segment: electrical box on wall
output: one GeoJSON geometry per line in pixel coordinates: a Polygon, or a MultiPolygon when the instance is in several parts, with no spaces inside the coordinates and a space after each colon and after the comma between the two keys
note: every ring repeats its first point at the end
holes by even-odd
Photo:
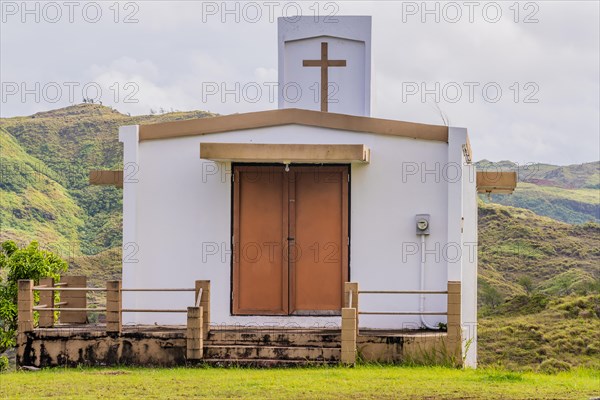
{"type": "Polygon", "coordinates": [[[417,214],[415,218],[416,226],[416,234],[419,235],[429,235],[430,231],[430,215],[428,214],[417,214]]]}

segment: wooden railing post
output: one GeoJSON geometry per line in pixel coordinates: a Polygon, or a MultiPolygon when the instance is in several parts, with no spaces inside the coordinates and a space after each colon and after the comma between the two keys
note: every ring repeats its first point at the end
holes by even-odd
{"type": "Polygon", "coordinates": [[[203,322],[202,328],[203,338],[207,340],[210,328],[210,280],[196,280],[195,283],[195,305],[200,306],[203,310],[202,320],[203,322]],[[201,297],[199,302],[198,297],[200,293],[201,290],[201,297]]]}
{"type": "Polygon", "coordinates": [[[447,323],[447,332],[448,352],[456,361],[457,365],[462,365],[462,339],[461,316],[461,281],[448,281],[448,288],[447,323]]]}
{"type": "MultiPolygon", "coordinates": [[[[40,328],[51,328],[54,324],[54,311],[39,310],[39,320],[38,324],[40,328]]],[[[54,308],[54,291],[39,291],[39,305],[46,305],[46,308],[54,308]]],[[[54,286],[54,278],[42,278],[38,281],[40,286],[44,286],[50,288],[54,286]]]]}
{"type": "Polygon", "coordinates": [[[344,287],[344,295],[345,293],[344,302],[344,307],[349,308],[358,308],[358,282],[345,282],[344,287]],[[350,304],[350,292],[352,292],[352,304],[350,304]]]}
{"type": "Polygon", "coordinates": [[[121,333],[122,327],[122,290],[121,292],[122,285],[121,280],[107,282],[106,311],[106,329],[107,333],[121,333]]]}
{"type": "Polygon", "coordinates": [[[33,308],[34,304],[33,295],[33,280],[18,280],[18,303],[17,307],[18,335],[20,336],[25,333],[33,331],[34,327],[33,308]]]}
{"type": "Polygon", "coordinates": [[[192,307],[188,307],[187,312],[187,323],[186,346],[186,358],[189,360],[197,360],[202,359],[203,355],[203,307],[194,306],[192,307]]]}
{"type": "Polygon", "coordinates": [[[348,365],[354,365],[356,361],[357,343],[357,308],[342,308],[342,328],[341,336],[342,334],[341,351],[341,363],[348,365]]]}
{"type": "MultiPolygon", "coordinates": [[[[87,308],[87,292],[85,289],[87,285],[87,278],[84,276],[61,276],[60,281],[64,287],[73,288],[80,288],[83,290],[71,291],[65,291],[61,292],[60,297],[61,303],[66,302],[67,308],[78,308],[83,309],[87,308]]],[[[61,323],[72,324],[83,324],[87,323],[87,312],[79,310],[77,311],[69,311],[61,311],[59,315],[59,320],[61,323]]]]}
{"type": "Polygon", "coordinates": [[[356,318],[356,329],[358,335],[358,324],[359,296],[358,292],[359,292],[358,282],[345,282],[344,287],[344,307],[348,308],[352,308],[356,309],[357,313],[356,318]],[[352,304],[349,303],[351,299],[352,304]]]}

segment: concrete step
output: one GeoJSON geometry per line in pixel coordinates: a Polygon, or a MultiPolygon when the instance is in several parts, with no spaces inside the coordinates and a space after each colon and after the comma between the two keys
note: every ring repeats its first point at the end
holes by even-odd
{"type": "Polygon", "coordinates": [[[321,366],[328,365],[335,365],[339,364],[339,361],[322,361],[300,360],[285,360],[263,359],[229,359],[205,358],[199,363],[219,367],[241,367],[262,368],[285,367],[321,366]]]}
{"type": "Polygon", "coordinates": [[[340,346],[341,338],[341,334],[339,330],[278,330],[270,329],[242,330],[233,330],[211,330],[205,343],[208,345],[232,345],[279,346],[292,347],[296,346],[305,347],[328,347],[335,348],[340,346]]]}
{"type": "Polygon", "coordinates": [[[276,346],[218,345],[204,345],[204,358],[209,359],[240,360],[255,359],[280,360],[319,361],[336,362],[340,360],[341,352],[341,348],[321,347],[292,347],[276,346]]]}

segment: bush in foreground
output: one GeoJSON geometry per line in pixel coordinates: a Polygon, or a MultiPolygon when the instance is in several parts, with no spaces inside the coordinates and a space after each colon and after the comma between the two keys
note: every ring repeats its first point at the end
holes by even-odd
{"type": "Polygon", "coordinates": [[[20,249],[13,241],[7,240],[0,245],[0,346],[0,353],[15,345],[15,339],[17,324],[17,303],[18,281],[22,279],[31,279],[38,283],[40,278],[49,277],[58,279],[60,273],[66,271],[67,263],[51,252],[39,248],[39,244],[34,241],[20,249]]]}

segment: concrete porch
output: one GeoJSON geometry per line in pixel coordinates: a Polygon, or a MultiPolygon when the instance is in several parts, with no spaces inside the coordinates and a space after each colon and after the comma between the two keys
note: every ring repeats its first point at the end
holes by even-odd
{"type": "MultiPolygon", "coordinates": [[[[240,365],[261,367],[335,364],[354,365],[357,361],[387,363],[411,362],[429,364],[462,365],[460,326],[460,284],[449,283],[447,292],[426,292],[448,295],[448,331],[436,330],[386,330],[359,328],[359,314],[406,315],[415,312],[359,312],[358,298],[360,293],[369,294],[373,291],[358,291],[358,283],[346,283],[344,305],[338,327],[318,327],[302,328],[295,326],[226,325],[210,324],[210,281],[195,281],[195,288],[123,289],[120,281],[110,281],[105,288],[87,288],[83,277],[65,277],[58,284],[47,280],[35,287],[31,280],[19,281],[19,328],[17,344],[17,365],[43,367],[88,365],[93,366],[128,365],[151,366],[178,366],[194,364],[206,364],[224,366],[240,365]],[[194,291],[196,300],[193,305],[184,309],[127,309],[122,307],[121,293],[128,291],[154,291],[159,292],[194,291]],[[187,324],[175,326],[157,325],[129,325],[121,323],[124,312],[187,313],[187,324]],[[86,293],[91,291],[106,292],[106,307],[89,307],[86,302],[86,293]],[[105,323],[88,324],[88,313],[106,313],[105,323]],[[34,291],[39,291],[39,303],[34,305],[34,291]],[[59,301],[55,303],[55,292],[63,293],[59,301]]],[[[377,292],[379,294],[403,294],[415,292],[377,292]]]]}
{"type": "MultiPolygon", "coordinates": [[[[317,365],[335,365],[341,362],[341,330],[328,328],[314,329],[268,327],[218,326],[212,327],[203,343],[203,359],[191,360],[187,358],[187,328],[183,326],[123,326],[121,333],[107,333],[104,324],[83,325],[60,325],[49,328],[37,328],[25,334],[17,355],[17,364],[37,367],[134,365],[171,367],[202,363],[221,366],[250,366],[261,367],[317,365]]],[[[442,361],[445,356],[446,332],[428,331],[391,331],[361,329],[357,342],[358,359],[367,362],[396,363],[411,361],[438,359],[442,361]]]]}

